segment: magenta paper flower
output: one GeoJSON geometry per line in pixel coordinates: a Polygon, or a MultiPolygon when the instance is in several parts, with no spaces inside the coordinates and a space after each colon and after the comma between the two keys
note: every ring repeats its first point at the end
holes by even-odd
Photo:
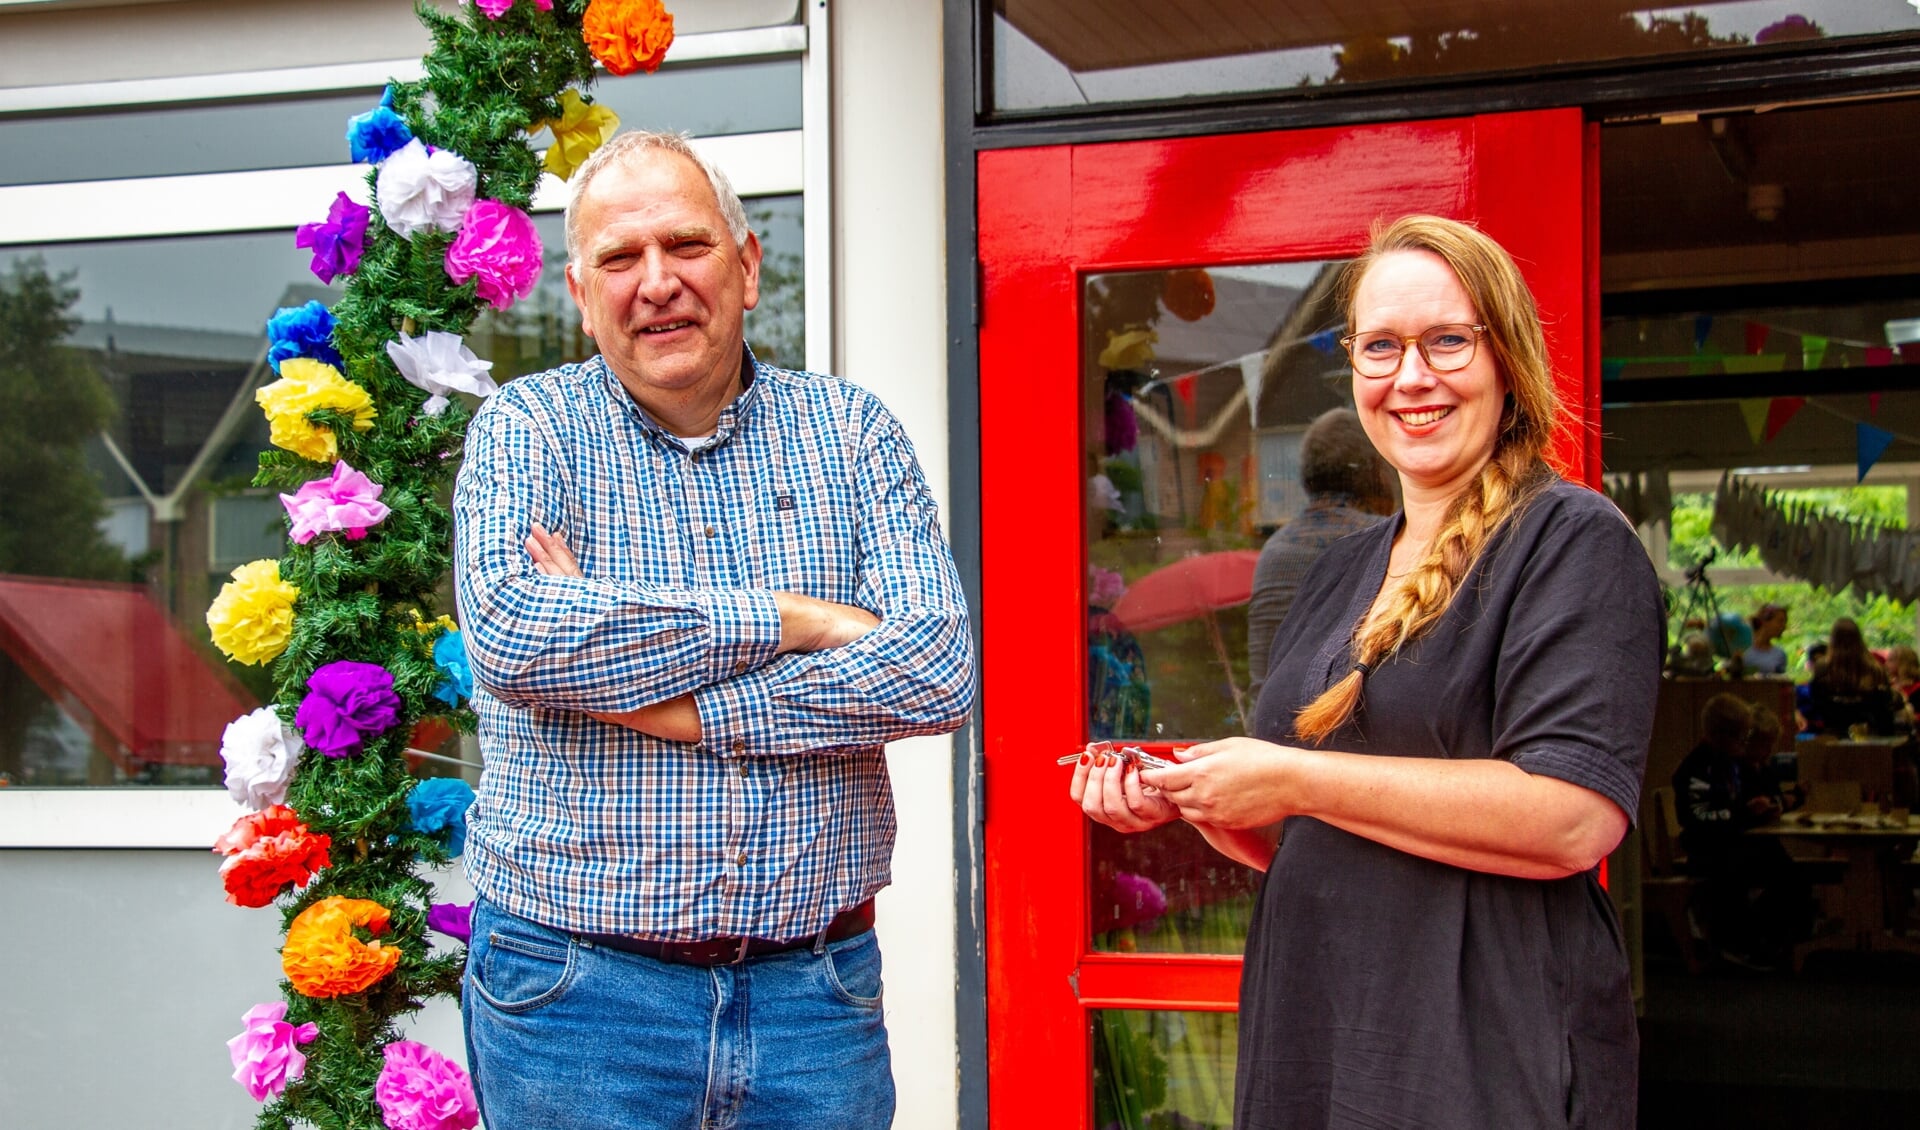
{"type": "Polygon", "coordinates": [[[397,340],[386,343],[386,351],[405,380],[431,394],[421,408],[428,417],[441,415],[449,403],[448,392],[464,392],[484,398],[499,390],[489,373],[493,362],[479,359],[466,345],[460,335],[441,331],[430,331],[416,339],[402,332],[397,340]]]}
{"type": "MultiPolygon", "coordinates": [[[[476,6],[490,19],[497,20],[502,16],[512,7],[514,0],[475,0],[476,6]]],[[[544,11],[552,11],[552,0],[534,0],[536,7],[544,11]]]]}
{"type": "Polygon", "coordinates": [[[456,284],[476,278],[478,296],[496,309],[503,309],[532,292],[541,272],[543,249],[532,219],[521,210],[491,199],[480,199],[469,208],[445,257],[445,271],[456,284]]]}
{"type": "Polygon", "coordinates": [[[335,661],[316,669],[306,682],[310,691],[297,710],[295,719],[308,745],[333,758],[357,755],[366,737],[388,729],[398,722],[400,701],[394,691],[392,674],[380,665],[353,661],[335,661]]]}
{"type": "Polygon", "coordinates": [[[279,496],[292,521],[291,537],[296,543],[306,545],[323,532],[344,532],[350,540],[363,540],[369,527],[379,523],[391,512],[389,508],[378,500],[384,488],[342,461],[337,461],[330,478],[307,481],[295,494],[279,496]]]}
{"type": "Polygon", "coordinates": [[[356,270],[363,254],[371,213],[368,207],[353,202],[343,191],[336,195],[325,221],[299,225],[296,234],[296,247],[312,249],[310,269],[324,283],[330,284],[337,275],[351,274],[356,270]]]}
{"type": "Polygon", "coordinates": [[[376,1082],[375,1096],[389,1130],[470,1130],[477,1125],[479,1116],[471,1081],[465,1070],[432,1049],[413,1041],[399,1040],[384,1047],[384,1065],[376,1082]]]}
{"type": "Polygon", "coordinates": [[[471,935],[472,904],[434,903],[429,906],[426,923],[430,929],[463,942],[469,942],[471,935]]]}
{"type": "Polygon", "coordinates": [[[235,1070],[233,1077],[258,1102],[283,1093],[289,1081],[299,1078],[304,1072],[306,1058],[297,1045],[309,1043],[318,1037],[317,1024],[307,1023],[297,1027],[284,1021],[287,1005],[284,1001],[258,1004],[243,1015],[244,1030],[227,1043],[235,1070]]]}

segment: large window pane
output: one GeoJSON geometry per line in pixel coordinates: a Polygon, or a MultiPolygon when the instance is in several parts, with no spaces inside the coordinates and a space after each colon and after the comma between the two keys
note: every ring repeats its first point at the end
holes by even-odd
{"type": "MultiPolygon", "coordinates": [[[[342,287],[319,286],[288,232],[0,248],[0,421],[0,786],[217,785],[223,773],[217,745],[224,724],[271,696],[269,671],[227,662],[210,644],[203,616],[233,566],[282,552],[286,517],[275,495],[249,486],[268,432],[250,393],[267,380],[265,322],[277,307],[338,299],[342,287]]],[[[468,338],[502,380],[592,355],[565,287],[562,217],[537,216],[549,261],[536,294],[504,313],[488,313],[468,338]]],[[[746,334],[760,357],[797,367],[804,359],[800,196],[749,200],[748,211],[766,249],[760,307],[748,317],[746,334]]]]}
{"type": "MultiPolygon", "coordinates": [[[[1297,459],[1300,436],[1317,414],[1352,403],[1331,288],[1339,263],[1311,262],[1094,275],[1083,291],[1082,435],[1086,437],[1089,588],[1089,737],[1124,742],[1188,742],[1242,733],[1259,688],[1252,683],[1247,609],[1260,547],[1307,505],[1297,459]]],[[[1259,875],[1218,855],[1185,824],[1128,837],[1093,829],[1092,943],[1097,950],[1239,953],[1259,875]]]]}
{"type": "Polygon", "coordinates": [[[1920,30],[1920,11],[1894,0],[1715,0],[1685,7],[1621,0],[1571,4],[1550,0],[1471,0],[1413,5],[1387,2],[1247,4],[1205,0],[1163,0],[1091,5],[1064,0],[996,0],[991,37],[994,110],[1012,112],[1198,98],[1233,94],[1522,70],[1653,56],[1775,46],[1820,39],[1920,30]]]}
{"type": "MultiPolygon", "coordinates": [[[[378,88],[330,95],[207,106],[168,107],[0,120],[0,151],[19,157],[0,163],[0,185],[44,183],[344,164],[350,160],[344,135],[348,119],[373,107],[380,95],[378,88]]],[[[700,136],[798,129],[801,125],[801,65],[797,59],[773,59],[660,71],[653,75],[603,76],[592,86],[590,95],[616,112],[625,126],[688,132],[700,136]]]]}

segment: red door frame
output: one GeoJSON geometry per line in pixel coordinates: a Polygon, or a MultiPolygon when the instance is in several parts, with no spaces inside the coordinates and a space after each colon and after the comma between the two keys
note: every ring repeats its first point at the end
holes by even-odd
{"type": "Polygon", "coordinates": [[[1079,1128],[1091,1122],[1090,1008],[1115,1007],[1232,1010],[1237,1004],[1240,958],[1088,953],[1088,834],[1054,759],[1086,740],[1086,608],[1079,389],[1080,285],[1089,272],[1349,257],[1360,251],[1375,218],[1421,211],[1476,221],[1514,254],[1540,303],[1561,388],[1580,426],[1559,456],[1561,465],[1592,484],[1599,473],[1597,130],[1567,109],[1422,122],[983,152],[978,157],[979,255],[985,277],[980,331],[985,855],[990,1117],[993,1126],[1079,1128]]]}

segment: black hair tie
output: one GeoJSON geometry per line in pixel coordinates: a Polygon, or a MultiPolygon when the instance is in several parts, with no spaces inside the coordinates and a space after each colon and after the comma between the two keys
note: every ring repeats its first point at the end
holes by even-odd
{"type": "Polygon", "coordinates": [[[1359,673],[1363,679],[1372,671],[1370,665],[1364,662],[1355,662],[1353,670],[1359,673]]]}

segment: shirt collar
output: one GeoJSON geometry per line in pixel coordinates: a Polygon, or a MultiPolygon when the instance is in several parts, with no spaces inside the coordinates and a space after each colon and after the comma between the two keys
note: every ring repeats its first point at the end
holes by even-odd
{"type": "MultiPolygon", "coordinates": [[[[746,418],[759,398],[761,383],[758,378],[761,366],[747,344],[743,343],[740,370],[742,393],[721,410],[713,436],[700,445],[701,449],[715,447],[727,441],[746,418]]],[[[636,402],[602,355],[596,355],[591,363],[598,366],[609,393],[615,403],[651,436],[683,448],[688,446],[686,441],[668,431],[636,402]]]]}

